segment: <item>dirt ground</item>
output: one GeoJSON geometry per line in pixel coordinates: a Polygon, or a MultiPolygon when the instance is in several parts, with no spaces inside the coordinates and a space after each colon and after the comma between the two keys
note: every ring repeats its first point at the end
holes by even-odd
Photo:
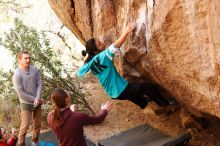
{"type": "MultiPolygon", "coordinates": [[[[192,134],[192,138],[189,142],[188,146],[220,146],[220,128],[219,121],[213,122],[209,125],[207,125],[206,129],[197,130],[193,130],[181,128],[180,123],[179,116],[179,112],[178,110],[168,115],[164,114],[156,115],[152,109],[155,105],[151,102],[146,109],[141,109],[132,103],[128,101],[112,100],[113,104],[113,109],[109,114],[104,122],[98,125],[94,126],[87,126],[85,129],[85,133],[89,139],[97,143],[98,140],[108,137],[114,134],[127,129],[141,124],[146,123],[159,130],[167,134],[175,136],[176,135],[185,132],[190,132],[192,134]]],[[[86,90],[90,92],[91,96],[88,96],[87,99],[93,108],[97,111],[100,109],[101,104],[109,100],[107,95],[98,83],[92,83],[85,86],[86,90]]]]}

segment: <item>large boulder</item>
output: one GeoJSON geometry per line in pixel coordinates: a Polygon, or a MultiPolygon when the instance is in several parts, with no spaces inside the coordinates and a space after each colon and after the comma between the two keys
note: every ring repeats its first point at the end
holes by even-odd
{"type": "Polygon", "coordinates": [[[163,87],[168,91],[183,105],[189,109],[209,114],[220,117],[220,26],[220,6],[217,0],[156,0],[73,0],[49,0],[50,5],[60,19],[76,36],[83,44],[91,37],[97,38],[109,45],[112,42],[121,34],[129,22],[136,22],[137,26],[133,33],[128,37],[127,41],[122,48],[123,59],[120,59],[125,63],[126,76],[132,78],[137,78],[149,82],[153,82],[163,87]]]}

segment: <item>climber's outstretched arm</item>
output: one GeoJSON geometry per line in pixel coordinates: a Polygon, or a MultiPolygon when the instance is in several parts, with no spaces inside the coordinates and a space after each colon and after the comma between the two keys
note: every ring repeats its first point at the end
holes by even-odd
{"type": "Polygon", "coordinates": [[[128,25],[125,30],[121,35],[114,43],[114,44],[116,48],[120,48],[121,46],[125,41],[128,34],[134,30],[136,24],[134,23],[132,23],[128,25]]]}

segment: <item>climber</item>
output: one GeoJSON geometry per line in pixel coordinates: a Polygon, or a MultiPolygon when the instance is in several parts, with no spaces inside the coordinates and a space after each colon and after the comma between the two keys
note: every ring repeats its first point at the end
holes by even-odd
{"type": "Polygon", "coordinates": [[[115,67],[112,61],[113,57],[125,41],[127,36],[133,31],[135,27],[135,23],[128,25],[125,30],[117,40],[107,48],[102,42],[97,39],[93,38],[87,41],[85,47],[87,49],[82,51],[82,55],[86,57],[84,65],[77,71],[77,76],[82,77],[86,72],[90,71],[97,77],[100,83],[107,93],[112,99],[129,100],[137,105],[142,109],[146,107],[149,101],[154,101],[160,106],[164,106],[168,105],[168,101],[162,96],[158,90],[157,86],[153,84],[139,83],[130,83],[124,78],[120,76],[115,67]]]}

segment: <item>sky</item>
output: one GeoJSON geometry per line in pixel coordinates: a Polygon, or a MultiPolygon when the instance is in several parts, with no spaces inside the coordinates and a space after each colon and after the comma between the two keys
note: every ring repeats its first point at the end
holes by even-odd
{"type": "MultiPolygon", "coordinates": [[[[22,20],[28,26],[34,27],[37,31],[44,30],[50,30],[55,32],[59,31],[62,24],[50,7],[47,0],[17,0],[22,6],[29,7],[24,9],[23,8],[24,12],[20,14],[12,11],[8,11],[8,13],[0,13],[0,34],[2,38],[3,34],[13,27],[13,21],[15,17],[17,17],[22,20]]],[[[70,67],[74,64],[79,65],[82,63],[80,62],[76,62],[72,60],[71,55],[80,58],[81,56],[81,50],[85,48],[82,45],[69,30],[65,27],[60,31],[65,35],[65,39],[67,40],[68,45],[70,45],[73,50],[70,50],[64,46],[62,41],[57,37],[53,35],[48,35],[51,39],[51,45],[55,49],[60,49],[64,52],[64,56],[63,54],[62,58],[66,65],[70,67]]],[[[11,54],[4,47],[0,46],[0,68],[4,70],[5,71],[9,71],[7,70],[12,69],[13,63],[13,57],[9,55],[11,54]]]]}

